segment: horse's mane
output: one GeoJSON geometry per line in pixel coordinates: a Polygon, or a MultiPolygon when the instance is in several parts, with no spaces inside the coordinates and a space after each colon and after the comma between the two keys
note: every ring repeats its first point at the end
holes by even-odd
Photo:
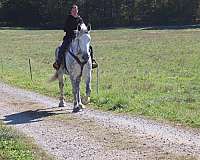
{"type": "Polygon", "coordinates": [[[77,38],[81,36],[86,33],[88,34],[89,33],[88,28],[85,24],[86,23],[81,23],[83,24],[80,24],[79,28],[80,26],[80,31],[79,29],[78,34],[76,38],[77,38]]]}
{"type": "Polygon", "coordinates": [[[84,22],[83,24],[82,22],[81,27],[81,31],[87,31],[87,27],[84,22]]]}

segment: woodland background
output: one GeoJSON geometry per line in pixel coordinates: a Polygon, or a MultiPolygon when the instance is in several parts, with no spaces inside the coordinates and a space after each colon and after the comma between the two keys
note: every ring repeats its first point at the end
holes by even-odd
{"type": "Polygon", "coordinates": [[[73,2],[79,4],[79,11],[81,16],[84,19],[85,23],[91,23],[94,28],[120,27],[125,26],[152,25],[177,25],[194,24],[199,23],[200,19],[200,0],[80,0],[76,1],[68,0],[0,0],[0,26],[13,26],[34,27],[57,28],[62,28],[65,18],[69,13],[70,8],[73,2]]]}

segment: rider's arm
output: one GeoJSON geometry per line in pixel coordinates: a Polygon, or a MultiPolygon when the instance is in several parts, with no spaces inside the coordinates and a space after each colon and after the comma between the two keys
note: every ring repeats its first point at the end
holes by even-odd
{"type": "Polygon", "coordinates": [[[84,23],[82,18],[80,16],[79,18],[79,24],[80,24],[84,23]]]}
{"type": "Polygon", "coordinates": [[[70,22],[71,24],[70,20],[70,16],[69,15],[66,19],[65,23],[64,28],[63,27],[64,32],[69,33],[71,30],[70,22]]]}

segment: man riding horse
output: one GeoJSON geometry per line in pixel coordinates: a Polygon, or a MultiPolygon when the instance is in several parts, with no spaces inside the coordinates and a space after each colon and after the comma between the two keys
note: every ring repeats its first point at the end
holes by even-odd
{"type": "MultiPolygon", "coordinates": [[[[82,24],[83,23],[83,19],[78,15],[78,6],[74,4],[73,3],[71,10],[71,14],[69,15],[68,16],[65,22],[64,31],[65,33],[66,31],[65,37],[64,35],[63,41],[59,49],[58,55],[56,59],[56,61],[53,65],[53,66],[56,70],[60,70],[59,69],[63,60],[64,55],[67,50],[68,50],[69,46],[74,38],[76,37],[76,32],[78,25],[82,24]]],[[[90,46],[90,53],[92,61],[92,68],[96,68],[98,66],[95,60],[94,61],[93,52],[92,46],[90,46]]]]}

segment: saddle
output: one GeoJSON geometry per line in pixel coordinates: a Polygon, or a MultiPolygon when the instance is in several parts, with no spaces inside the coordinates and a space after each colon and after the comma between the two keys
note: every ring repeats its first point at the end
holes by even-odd
{"type": "MultiPolygon", "coordinates": [[[[98,64],[94,58],[93,53],[93,49],[91,45],[90,47],[90,51],[89,49],[90,53],[90,54],[92,62],[92,69],[94,69],[98,67],[98,64]]],[[[61,66],[65,66],[65,68],[67,67],[63,64],[65,64],[65,59],[63,57],[65,56],[62,57],[62,61],[61,65],[58,64],[55,62],[54,61],[53,67],[54,69],[59,70],[60,66],[63,65],[61,66]]],[[[59,55],[56,55],[56,60],[58,57],[57,56],[59,55]]]]}

